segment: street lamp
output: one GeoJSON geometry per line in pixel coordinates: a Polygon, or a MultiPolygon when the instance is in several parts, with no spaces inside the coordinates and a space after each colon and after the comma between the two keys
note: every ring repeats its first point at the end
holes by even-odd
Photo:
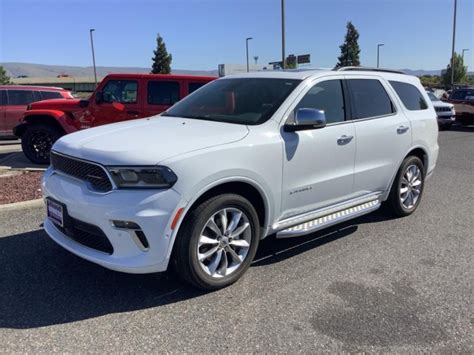
{"type": "Polygon", "coordinates": [[[96,71],[95,56],[94,50],[93,37],[93,31],[94,33],[95,29],[90,29],[90,33],[91,47],[92,51],[93,65],[94,73],[95,85],[97,88],[97,75],[96,71]]]}
{"type": "Polygon", "coordinates": [[[462,58],[464,64],[464,55],[465,51],[469,51],[469,48],[464,48],[466,49],[462,49],[462,58]]]}
{"type": "Polygon", "coordinates": [[[384,45],[382,42],[381,44],[377,44],[377,68],[379,68],[379,51],[381,46],[385,46],[384,45]]]}
{"type": "Polygon", "coordinates": [[[284,69],[286,68],[285,57],[285,0],[281,0],[281,20],[282,40],[282,69],[284,69]]]}
{"type": "Polygon", "coordinates": [[[453,24],[453,29],[452,48],[451,68],[451,88],[455,87],[454,86],[454,81],[455,61],[454,57],[455,53],[455,42],[456,22],[457,4],[457,0],[454,0],[454,5],[453,24]]]}
{"type": "Polygon", "coordinates": [[[247,72],[249,72],[249,59],[248,48],[248,44],[249,40],[250,40],[254,39],[252,37],[248,37],[247,39],[246,37],[246,58],[247,68],[247,72]]]}

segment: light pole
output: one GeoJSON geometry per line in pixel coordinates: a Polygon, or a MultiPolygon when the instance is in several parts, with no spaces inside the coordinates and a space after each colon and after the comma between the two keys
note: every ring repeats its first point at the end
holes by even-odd
{"type": "Polygon", "coordinates": [[[454,86],[454,81],[455,61],[454,57],[455,53],[455,42],[456,22],[457,2],[457,0],[454,0],[454,6],[453,25],[453,30],[452,49],[451,68],[451,88],[455,87],[454,86]]]}
{"type": "Polygon", "coordinates": [[[247,68],[247,72],[249,72],[249,59],[248,48],[248,44],[249,40],[250,40],[254,39],[252,37],[248,37],[247,39],[246,37],[246,58],[247,68]]]}
{"type": "Polygon", "coordinates": [[[97,88],[97,75],[96,71],[95,56],[94,50],[93,37],[93,31],[94,33],[95,29],[90,29],[90,33],[91,47],[92,51],[93,65],[94,73],[95,85],[97,88]]]}
{"type": "Polygon", "coordinates": [[[462,55],[463,65],[464,63],[464,55],[465,51],[469,51],[469,48],[464,48],[466,49],[462,49],[462,55]]]}
{"type": "Polygon", "coordinates": [[[382,44],[377,44],[377,68],[379,68],[379,55],[380,47],[385,45],[383,44],[383,42],[382,44]]]}
{"type": "Polygon", "coordinates": [[[281,20],[282,40],[282,69],[284,69],[286,68],[285,57],[285,0],[281,0],[281,20]]]}

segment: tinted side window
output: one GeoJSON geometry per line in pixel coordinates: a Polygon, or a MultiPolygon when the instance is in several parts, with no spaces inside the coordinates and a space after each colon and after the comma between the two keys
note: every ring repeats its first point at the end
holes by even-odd
{"type": "Polygon", "coordinates": [[[125,103],[136,103],[137,99],[137,95],[138,85],[137,81],[129,80],[109,80],[104,87],[102,91],[103,93],[103,101],[110,103],[114,102],[125,103]]]}
{"type": "Polygon", "coordinates": [[[387,93],[379,80],[373,79],[349,79],[348,81],[349,88],[351,92],[354,111],[354,118],[358,119],[381,116],[393,113],[394,109],[391,101],[387,93]]]}
{"type": "Polygon", "coordinates": [[[459,100],[463,100],[465,95],[465,91],[463,90],[461,91],[454,91],[451,96],[451,99],[459,100]]]}
{"type": "Polygon", "coordinates": [[[178,101],[179,101],[179,82],[153,81],[148,81],[148,104],[157,105],[172,105],[178,101]]]}
{"type": "Polygon", "coordinates": [[[62,98],[61,93],[57,92],[43,91],[41,91],[41,96],[43,100],[52,99],[62,98]]]}
{"type": "Polygon", "coordinates": [[[311,108],[325,111],[327,123],[341,122],[345,120],[345,116],[344,99],[341,80],[329,80],[317,84],[310,89],[299,103],[295,109],[295,113],[300,108],[311,108]]]}
{"type": "Polygon", "coordinates": [[[27,105],[35,101],[34,93],[32,91],[24,90],[8,90],[8,93],[9,105],[27,105]]]}
{"type": "Polygon", "coordinates": [[[188,94],[190,94],[201,87],[207,83],[189,83],[188,86],[188,94]]]}
{"type": "Polygon", "coordinates": [[[4,90],[0,90],[0,106],[7,105],[7,100],[6,91],[4,90]]]}
{"type": "Polygon", "coordinates": [[[421,93],[415,86],[407,83],[395,81],[390,81],[390,83],[403,103],[405,107],[409,110],[423,110],[429,108],[421,93]]]}

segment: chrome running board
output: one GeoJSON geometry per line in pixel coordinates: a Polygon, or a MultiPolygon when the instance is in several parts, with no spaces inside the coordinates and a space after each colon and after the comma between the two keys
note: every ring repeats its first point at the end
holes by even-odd
{"type": "Polygon", "coordinates": [[[287,238],[301,236],[312,233],[316,231],[371,212],[377,209],[381,206],[380,198],[381,194],[377,193],[378,194],[372,194],[356,201],[350,201],[346,203],[335,206],[332,208],[326,208],[317,212],[306,214],[302,216],[281,221],[274,226],[275,229],[282,225],[298,222],[276,233],[276,238],[287,238]]]}

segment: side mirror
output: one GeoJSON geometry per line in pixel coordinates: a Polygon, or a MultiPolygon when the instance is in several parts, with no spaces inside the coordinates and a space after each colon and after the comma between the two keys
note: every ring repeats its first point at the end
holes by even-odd
{"type": "Polygon", "coordinates": [[[89,104],[89,100],[80,100],[79,102],[79,106],[82,108],[84,108],[88,106],[89,104]]]}
{"type": "Polygon", "coordinates": [[[103,92],[101,91],[97,91],[95,94],[95,100],[96,104],[100,104],[104,101],[103,92]]]}
{"type": "Polygon", "coordinates": [[[285,124],[284,130],[288,132],[293,132],[303,130],[309,130],[322,128],[326,126],[326,119],[324,111],[316,109],[308,108],[299,108],[295,114],[294,123],[285,124]]]}

